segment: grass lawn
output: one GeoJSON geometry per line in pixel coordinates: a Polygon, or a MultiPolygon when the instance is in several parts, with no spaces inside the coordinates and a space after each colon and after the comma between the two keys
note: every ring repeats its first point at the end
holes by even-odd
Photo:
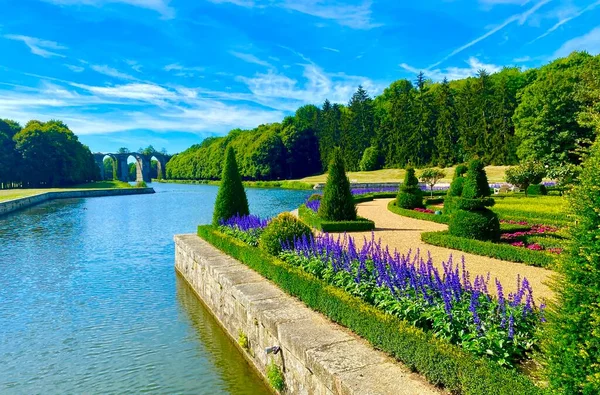
{"type": "Polygon", "coordinates": [[[121,188],[129,188],[133,187],[129,183],[118,181],[103,181],[78,185],[68,188],[54,188],[32,189],[16,189],[0,190],[0,202],[3,201],[21,198],[35,195],[47,192],[51,192],[84,189],[98,189],[121,188]]]}
{"type": "Polygon", "coordinates": [[[498,214],[501,219],[524,221],[536,224],[542,224],[560,226],[567,226],[570,222],[567,212],[567,201],[564,197],[558,196],[536,196],[526,197],[522,195],[500,197],[494,196],[495,204],[491,209],[498,214]]]}
{"type": "MultiPolygon", "coordinates": [[[[404,179],[405,169],[383,169],[369,172],[351,172],[347,173],[351,182],[400,182],[404,179]]],[[[489,166],[485,168],[489,182],[492,183],[504,182],[505,171],[509,166],[489,166]]],[[[315,176],[306,177],[297,181],[311,183],[325,183],[328,174],[323,174],[315,176]]],[[[454,173],[454,167],[445,168],[446,177],[438,182],[442,183],[450,183],[454,173]]],[[[416,169],[417,176],[419,176],[422,170],[416,169]]]]}

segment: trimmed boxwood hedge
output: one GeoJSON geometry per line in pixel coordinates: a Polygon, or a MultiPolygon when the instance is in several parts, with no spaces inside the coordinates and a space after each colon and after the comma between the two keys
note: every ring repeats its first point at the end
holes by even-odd
{"type": "Polygon", "coordinates": [[[372,306],[340,289],[328,284],[296,267],[290,265],[267,253],[217,231],[213,226],[198,226],[198,235],[217,248],[248,266],[276,284],[290,295],[297,297],[312,309],[322,313],[334,321],[350,329],[367,340],[376,348],[384,351],[401,361],[411,369],[425,376],[432,384],[442,386],[454,393],[468,395],[504,395],[523,394],[534,395],[542,392],[527,377],[515,371],[509,370],[483,358],[479,358],[441,339],[435,337],[411,325],[407,322],[386,314],[372,306]]]}
{"type": "Polygon", "coordinates": [[[375,223],[372,221],[358,216],[356,221],[327,221],[322,219],[313,211],[304,205],[301,205],[298,210],[298,215],[302,221],[314,228],[324,232],[352,232],[369,231],[375,229],[375,223]]]}
{"type": "Polygon", "coordinates": [[[419,212],[414,210],[404,209],[397,206],[395,201],[391,201],[388,205],[388,210],[396,214],[421,220],[424,220],[439,223],[447,224],[449,220],[449,216],[445,215],[438,215],[419,212]]]}
{"type": "Polygon", "coordinates": [[[426,243],[437,246],[449,248],[477,255],[486,256],[507,261],[523,263],[534,266],[550,268],[555,264],[556,255],[550,253],[539,251],[535,251],[520,247],[515,247],[510,245],[477,240],[454,236],[449,234],[447,230],[439,232],[427,232],[421,233],[421,240],[426,243]]]}
{"type": "Polygon", "coordinates": [[[395,198],[397,194],[396,192],[376,192],[374,193],[362,194],[354,196],[354,200],[355,204],[374,200],[375,199],[391,198],[395,198]]]}

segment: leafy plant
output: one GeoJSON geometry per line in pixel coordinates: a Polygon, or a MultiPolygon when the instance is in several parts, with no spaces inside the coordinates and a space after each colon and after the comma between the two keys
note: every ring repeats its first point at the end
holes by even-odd
{"type": "Polygon", "coordinates": [[[406,170],[404,182],[401,184],[397,198],[397,205],[402,208],[409,209],[413,209],[419,207],[423,207],[423,193],[418,184],[418,180],[415,175],[415,171],[414,168],[407,168],[406,170]]]}
{"type": "Polygon", "coordinates": [[[544,196],[548,194],[548,191],[545,185],[541,184],[536,184],[534,185],[530,185],[527,187],[526,194],[529,195],[533,196],[537,196],[541,195],[544,196]]]}
{"type": "Polygon", "coordinates": [[[422,171],[420,177],[421,181],[430,186],[431,196],[433,196],[433,187],[436,185],[438,181],[445,177],[446,173],[442,170],[433,168],[429,168],[422,171]]]}
{"type": "Polygon", "coordinates": [[[570,211],[577,221],[570,229],[572,241],[559,263],[556,271],[560,274],[553,286],[557,299],[549,317],[549,326],[545,334],[545,344],[543,357],[550,386],[557,393],[572,393],[591,394],[600,393],[600,330],[600,250],[600,141],[592,146],[591,155],[583,162],[580,184],[574,188],[569,197],[570,211]]]}
{"type": "Polygon", "coordinates": [[[277,254],[281,249],[282,244],[304,236],[312,234],[310,227],[290,213],[281,213],[270,222],[264,230],[260,238],[259,245],[262,249],[272,254],[277,254]]]}
{"type": "Polygon", "coordinates": [[[525,191],[526,197],[528,193],[528,187],[533,184],[540,184],[546,173],[546,169],[540,162],[528,161],[516,166],[514,166],[507,169],[505,174],[505,178],[508,183],[518,186],[521,189],[525,191]]]}
{"type": "Polygon", "coordinates": [[[146,183],[147,182],[142,181],[138,181],[137,183],[136,181],[135,187],[138,188],[146,188],[148,187],[146,183]]]}
{"type": "Polygon", "coordinates": [[[247,335],[241,330],[239,330],[238,335],[238,343],[244,350],[249,351],[249,341],[247,335]]]}
{"type": "Polygon", "coordinates": [[[230,147],[226,150],[225,164],[223,168],[221,182],[216,199],[213,217],[213,224],[218,225],[221,220],[226,220],[236,215],[244,216],[249,214],[249,210],[247,198],[239,173],[236,161],[234,148],[230,147]]]}
{"type": "Polygon", "coordinates": [[[299,210],[299,218],[312,227],[324,232],[350,232],[369,231],[375,229],[375,224],[373,221],[360,217],[353,221],[329,221],[321,219],[315,212],[316,210],[311,206],[315,201],[312,202],[307,202],[306,205],[301,205],[298,210],[299,210]]]}
{"type": "Polygon", "coordinates": [[[377,170],[381,168],[381,163],[379,150],[375,147],[367,147],[364,152],[359,166],[361,171],[370,171],[377,170]]]}
{"type": "Polygon", "coordinates": [[[350,187],[350,183],[345,172],[344,161],[341,151],[338,147],[333,153],[331,162],[329,165],[329,170],[326,184],[324,188],[323,195],[318,213],[321,218],[331,221],[351,221],[356,219],[356,208],[350,187]]]}
{"type": "Polygon", "coordinates": [[[273,360],[266,366],[266,374],[270,385],[276,390],[280,392],[285,389],[285,379],[283,373],[277,364],[273,360]]]}

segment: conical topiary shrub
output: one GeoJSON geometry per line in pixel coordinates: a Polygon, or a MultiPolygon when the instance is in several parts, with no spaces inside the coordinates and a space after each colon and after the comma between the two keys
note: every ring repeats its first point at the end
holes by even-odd
{"type": "Polygon", "coordinates": [[[330,221],[351,221],[356,220],[357,216],[355,203],[351,192],[349,180],[345,172],[344,161],[340,149],[336,148],[332,154],[332,159],[329,165],[328,175],[318,214],[320,218],[330,221]]]}
{"type": "Polygon", "coordinates": [[[478,160],[474,160],[469,163],[467,175],[463,185],[461,197],[454,197],[452,204],[452,214],[449,222],[449,226],[448,230],[451,235],[473,239],[484,240],[498,240],[500,236],[500,226],[498,218],[496,214],[487,208],[494,205],[494,200],[488,196],[491,195],[485,171],[482,163],[478,160]]]}
{"type": "Polygon", "coordinates": [[[556,270],[559,274],[552,286],[556,296],[556,302],[551,305],[548,314],[548,324],[544,330],[542,346],[546,377],[553,394],[600,394],[600,214],[600,142],[597,140],[590,150],[590,155],[584,162],[579,184],[572,191],[569,196],[570,213],[575,221],[575,225],[569,228],[571,242],[559,260],[556,270]]]}
{"type": "Polygon", "coordinates": [[[463,175],[467,172],[468,168],[465,164],[459,164],[455,169],[455,173],[449,189],[446,196],[444,200],[444,214],[449,215],[454,211],[454,203],[456,199],[462,195],[463,186],[466,179],[463,175]]]}
{"type": "Polygon", "coordinates": [[[228,147],[225,156],[225,163],[223,168],[221,181],[216,200],[213,217],[213,225],[218,225],[220,220],[226,220],[235,215],[249,215],[249,210],[247,198],[238,169],[235,157],[235,152],[232,147],[228,147]]]}
{"type": "Polygon", "coordinates": [[[404,181],[400,187],[397,199],[397,205],[402,208],[408,209],[421,208],[423,207],[423,193],[418,184],[418,180],[415,174],[415,169],[407,167],[404,181]]]}

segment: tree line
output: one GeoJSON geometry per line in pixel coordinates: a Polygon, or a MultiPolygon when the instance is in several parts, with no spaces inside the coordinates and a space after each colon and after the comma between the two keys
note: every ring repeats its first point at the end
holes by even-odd
{"type": "Polygon", "coordinates": [[[82,144],[77,137],[63,122],[56,120],[45,122],[31,120],[22,128],[17,122],[5,119],[0,119],[0,188],[30,187],[55,187],[72,185],[99,180],[99,170],[88,147],[82,144]]]}
{"type": "Polygon", "coordinates": [[[598,97],[590,93],[600,67],[600,56],[592,56],[585,52],[575,52],[565,58],[561,58],[541,67],[522,71],[518,68],[507,67],[493,74],[480,70],[475,77],[451,81],[433,82],[421,72],[413,82],[406,79],[395,81],[374,99],[360,86],[346,105],[335,104],[326,100],[321,106],[305,105],[279,123],[261,125],[251,130],[233,129],[227,136],[209,138],[172,158],[167,165],[167,177],[177,179],[219,179],[226,146],[231,145],[235,148],[241,175],[245,179],[262,180],[304,177],[325,171],[335,146],[340,148],[349,171],[405,167],[450,166],[477,158],[487,165],[511,165],[523,160],[539,161],[553,169],[580,163],[582,154],[595,138],[589,112],[598,102],[598,97]]]}

